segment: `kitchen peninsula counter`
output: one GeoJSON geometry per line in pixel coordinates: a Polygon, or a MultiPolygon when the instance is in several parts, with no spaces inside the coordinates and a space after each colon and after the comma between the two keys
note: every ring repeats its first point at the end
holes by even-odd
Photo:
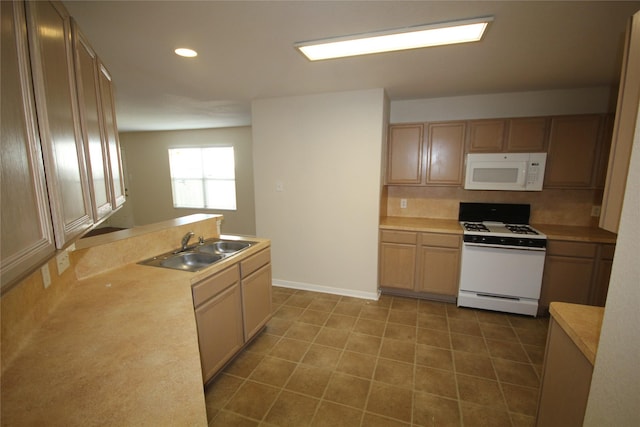
{"type": "Polygon", "coordinates": [[[138,261],[146,256],[143,246],[152,247],[154,252],[162,243],[176,246],[185,230],[206,233],[206,237],[216,237],[216,216],[210,216],[138,236],[137,242],[100,237],[100,245],[85,247],[70,253],[75,274],[81,276],[41,326],[30,334],[18,354],[2,368],[2,425],[172,425],[207,426],[207,419],[197,331],[191,288],[192,284],[268,247],[267,239],[243,238],[257,243],[243,251],[196,273],[139,265],[129,259],[138,256],[138,261]],[[113,256],[123,265],[114,265],[105,261],[114,250],[113,256]],[[101,258],[109,268],[104,272],[99,264],[101,258]]]}
{"type": "Polygon", "coordinates": [[[592,365],[594,364],[597,351],[604,312],[604,307],[600,307],[567,303],[559,302],[551,302],[549,311],[552,317],[562,329],[571,339],[575,345],[592,365]]]}

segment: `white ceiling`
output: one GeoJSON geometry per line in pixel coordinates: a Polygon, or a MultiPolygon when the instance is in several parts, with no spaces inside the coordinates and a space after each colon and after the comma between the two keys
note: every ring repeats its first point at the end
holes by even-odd
{"type": "Polygon", "coordinates": [[[228,1],[64,1],[66,6],[111,72],[116,85],[118,125],[122,131],[205,128],[249,125],[251,99],[311,94],[323,92],[385,88],[391,100],[427,98],[476,94],[615,85],[619,76],[624,30],[629,17],[640,8],[639,1],[228,1]],[[294,42],[445,21],[486,16],[495,17],[483,40],[478,43],[373,55],[311,63],[293,48],[294,42]],[[189,47],[199,51],[199,57],[192,59],[180,58],[172,52],[176,47],[189,47]]]}

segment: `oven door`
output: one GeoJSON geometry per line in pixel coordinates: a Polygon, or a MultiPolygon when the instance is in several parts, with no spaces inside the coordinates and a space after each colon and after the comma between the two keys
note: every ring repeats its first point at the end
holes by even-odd
{"type": "Polygon", "coordinates": [[[460,285],[460,291],[483,295],[517,299],[522,298],[536,300],[536,305],[540,295],[545,256],[545,248],[520,249],[469,243],[464,243],[462,250],[460,285]]]}

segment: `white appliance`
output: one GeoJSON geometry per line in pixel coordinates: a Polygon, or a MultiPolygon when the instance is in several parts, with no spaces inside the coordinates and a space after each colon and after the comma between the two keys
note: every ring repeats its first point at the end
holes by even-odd
{"type": "Polygon", "coordinates": [[[468,153],[466,160],[466,171],[464,188],[468,190],[494,190],[517,191],[542,191],[546,162],[547,153],[468,153]]]}
{"type": "Polygon", "coordinates": [[[511,204],[460,203],[459,218],[463,231],[460,283],[457,305],[533,316],[537,315],[546,250],[546,235],[528,225],[530,205],[511,204]]]}

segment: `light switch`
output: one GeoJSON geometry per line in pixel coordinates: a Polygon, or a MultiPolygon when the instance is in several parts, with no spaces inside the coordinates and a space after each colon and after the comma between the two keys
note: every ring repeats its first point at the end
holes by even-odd
{"type": "Polygon", "coordinates": [[[279,192],[283,192],[284,190],[284,186],[282,182],[281,181],[277,181],[276,184],[276,191],[279,192]]]}

